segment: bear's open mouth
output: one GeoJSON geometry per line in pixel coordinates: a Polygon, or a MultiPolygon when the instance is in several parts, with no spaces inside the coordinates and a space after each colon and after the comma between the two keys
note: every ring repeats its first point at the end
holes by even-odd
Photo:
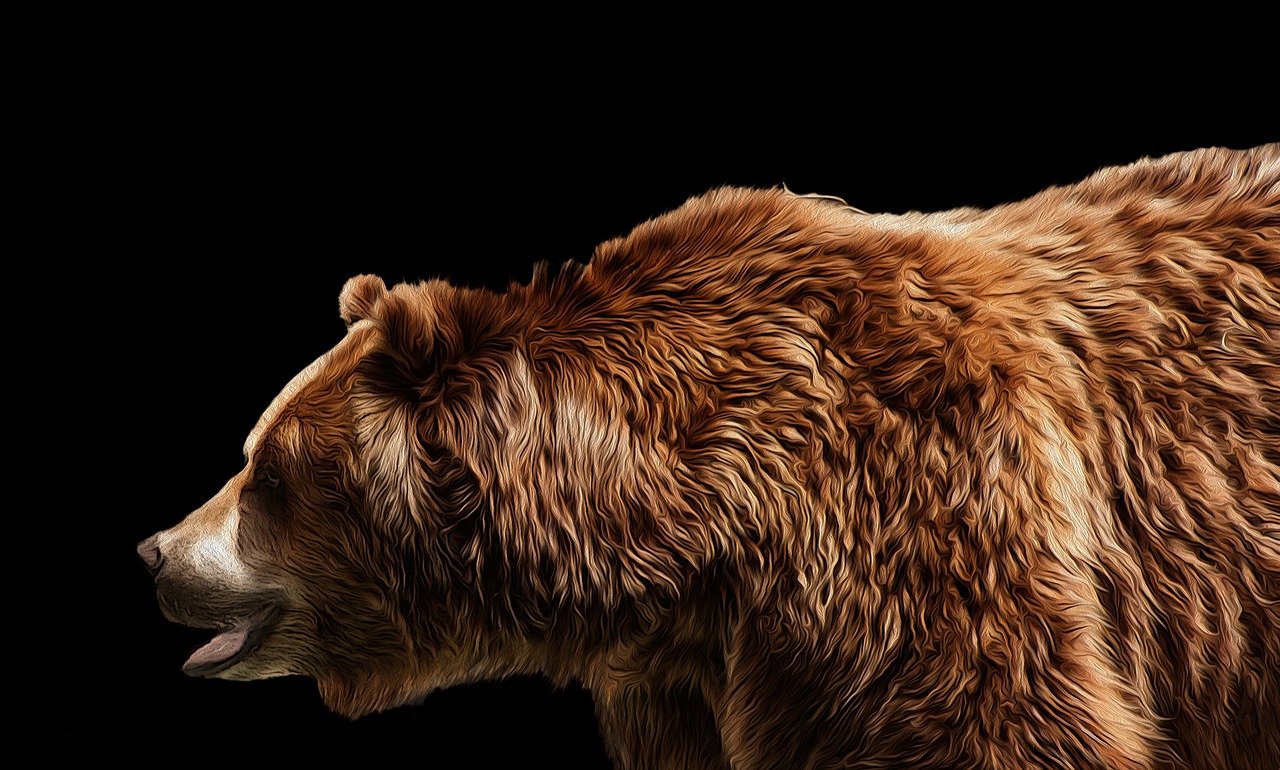
{"type": "Polygon", "coordinates": [[[208,642],[194,651],[182,667],[183,672],[190,676],[207,677],[214,676],[230,668],[255,651],[277,616],[277,607],[272,604],[266,606],[218,633],[208,642]]]}

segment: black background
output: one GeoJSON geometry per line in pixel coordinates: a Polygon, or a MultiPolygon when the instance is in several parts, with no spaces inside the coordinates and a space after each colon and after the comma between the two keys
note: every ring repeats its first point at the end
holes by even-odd
{"type": "Polygon", "coordinates": [[[527,279],[536,260],[588,259],[594,245],[719,184],[774,186],[837,195],[870,212],[989,206],[1080,178],[1098,167],[1205,145],[1248,146],[1280,138],[1262,119],[1193,120],[1213,86],[1102,101],[1059,80],[1032,101],[1018,91],[892,81],[876,89],[857,79],[816,94],[797,94],[793,83],[733,77],[732,67],[700,81],[677,102],[670,97],[671,80],[655,76],[565,90],[561,72],[513,73],[501,80],[461,79],[458,63],[419,62],[412,53],[369,61],[279,58],[243,66],[234,47],[207,44],[191,55],[179,40],[144,53],[119,49],[101,71],[89,66],[72,76],[63,121],[51,121],[51,160],[39,193],[58,216],[45,233],[46,272],[59,311],[75,318],[79,331],[63,339],[35,389],[58,404],[60,438],[79,448],[47,493],[66,507],[46,513],[54,534],[86,548],[45,582],[60,596],[52,632],[38,638],[36,658],[50,654],[53,677],[30,711],[55,754],[233,760],[247,749],[389,757],[408,750],[434,767],[507,767],[546,761],[558,767],[607,767],[585,693],[532,680],[483,684],[431,695],[425,704],[351,722],[326,713],[311,682],[293,679],[248,684],[188,679],[178,668],[203,635],[163,622],[133,544],[199,506],[240,468],[242,441],[274,394],[294,373],[342,337],[336,295],[348,276],[371,271],[392,282],[442,276],[461,284],[497,287],[527,279]]]}

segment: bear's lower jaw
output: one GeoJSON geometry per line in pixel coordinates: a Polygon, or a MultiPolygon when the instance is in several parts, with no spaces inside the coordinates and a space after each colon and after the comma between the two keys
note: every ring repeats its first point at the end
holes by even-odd
{"type": "Polygon", "coordinates": [[[215,677],[228,671],[256,651],[279,615],[279,608],[274,604],[269,604],[240,621],[228,629],[216,634],[210,641],[193,652],[183,666],[184,674],[197,677],[215,677]]]}

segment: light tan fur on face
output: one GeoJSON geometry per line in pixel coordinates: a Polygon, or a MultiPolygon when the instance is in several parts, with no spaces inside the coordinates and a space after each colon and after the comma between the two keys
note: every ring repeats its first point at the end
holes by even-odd
{"type": "Polygon", "coordinates": [[[236,503],[237,493],[242,480],[239,476],[229,481],[219,493],[175,527],[160,533],[159,544],[165,558],[183,572],[191,574],[208,583],[236,590],[250,590],[255,582],[240,557],[237,537],[239,526],[239,513],[236,503]]]}

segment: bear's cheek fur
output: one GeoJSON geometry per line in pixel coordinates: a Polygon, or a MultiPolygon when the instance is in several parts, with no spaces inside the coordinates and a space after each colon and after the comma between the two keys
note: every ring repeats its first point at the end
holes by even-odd
{"type": "MultiPolygon", "coordinates": [[[[262,664],[309,675],[325,681],[340,674],[360,680],[381,674],[404,677],[406,668],[412,666],[415,643],[392,591],[403,582],[394,575],[395,554],[389,551],[393,545],[379,541],[369,521],[354,510],[340,517],[303,505],[291,505],[287,516],[247,518],[240,536],[245,563],[271,583],[284,587],[286,597],[280,622],[261,648],[262,664]],[[370,564],[386,570],[386,574],[372,572],[370,564]]],[[[347,688],[334,683],[334,693],[347,688]]]]}

